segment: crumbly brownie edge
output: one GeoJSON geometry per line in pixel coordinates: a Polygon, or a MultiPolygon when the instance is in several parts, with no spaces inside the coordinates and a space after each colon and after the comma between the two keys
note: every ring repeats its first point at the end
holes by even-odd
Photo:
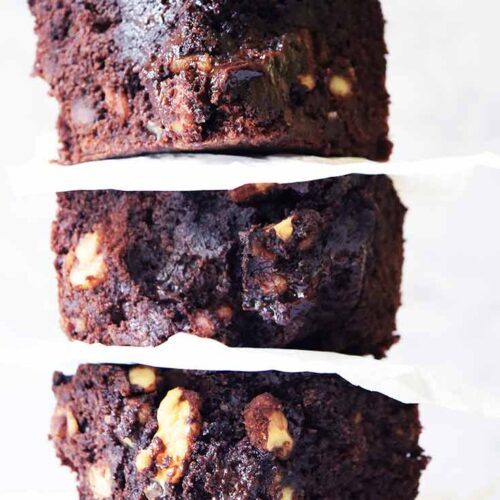
{"type": "Polygon", "coordinates": [[[253,373],[197,372],[103,365],[81,365],[73,378],[57,373],[54,377],[54,391],[58,402],[53,418],[51,435],[61,460],[78,473],[80,498],[143,498],[146,489],[148,498],[238,498],[281,499],[337,498],[412,499],[417,495],[419,478],[428,461],[417,444],[421,429],[416,406],[399,403],[384,396],[355,387],[335,375],[289,374],[274,372],[253,373]]]}
{"type": "Polygon", "coordinates": [[[63,328],[72,339],[123,345],[157,345],[179,330],[215,338],[229,345],[315,348],[381,356],[394,340],[394,318],[399,302],[402,256],[402,224],[404,210],[389,180],[384,177],[347,176],[342,178],[283,186],[252,185],[230,192],[208,192],[199,194],[91,192],[59,194],[59,214],[53,230],[52,245],[55,250],[63,328]]]}
{"type": "Polygon", "coordinates": [[[58,128],[62,146],[60,159],[68,164],[96,159],[177,150],[188,151],[234,149],[239,151],[302,152],[336,156],[357,156],[380,160],[388,159],[392,146],[387,137],[388,96],[385,88],[386,52],[383,17],[378,0],[347,2],[343,0],[289,0],[283,1],[239,0],[237,10],[229,0],[217,0],[209,4],[186,0],[169,4],[139,0],[134,3],[107,1],[96,3],[67,0],[28,0],[35,18],[38,46],[35,72],[46,80],[60,104],[58,128]]]}

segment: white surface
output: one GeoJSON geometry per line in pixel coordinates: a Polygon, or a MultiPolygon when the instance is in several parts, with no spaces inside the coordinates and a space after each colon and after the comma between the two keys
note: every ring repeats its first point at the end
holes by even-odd
{"type": "MultiPolygon", "coordinates": [[[[500,173],[492,171],[478,171],[462,195],[452,197],[442,182],[430,185],[424,179],[422,193],[433,192],[434,197],[422,196],[417,207],[408,215],[404,297],[406,303],[399,316],[399,327],[405,338],[390,352],[390,363],[414,362],[459,368],[463,374],[495,392],[499,392],[500,313],[499,270],[500,240],[498,225],[500,173]]],[[[476,153],[489,150],[500,154],[500,107],[498,50],[500,5],[490,0],[421,0],[417,2],[385,0],[390,51],[389,84],[392,96],[392,135],[396,146],[394,159],[406,159],[476,153]]],[[[49,196],[14,199],[7,194],[4,173],[0,167],[0,348],[4,338],[35,336],[40,342],[58,334],[54,279],[49,270],[52,257],[48,248],[48,233],[54,200],[49,196]]],[[[0,498],[74,499],[74,482],[68,472],[58,466],[46,437],[52,402],[49,393],[51,371],[61,362],[45,349],[39,353],[48,367],[24,372],[8,366],[0,367],[2,450],[0,457],[0,498]]],[[[421,497],[427,500],[476,500],[500,498],[500,429],[499,422],[426,406],[421,408],[425,430],[421,443],[434,458],[422,480],[421,497]]],[[[45,83],[25,78],[31,69],[35,44],[25,1],[1,0],[0,31],[0,61],[2,76],[0,83],[0,130],[3,164],[20,164],[32,156],[36,137],[51,131],[56,117],[56,104],[47,98],[45,83]]],[[[417,184],[415,180],[402,188],[413,190],[417,184]]]]}

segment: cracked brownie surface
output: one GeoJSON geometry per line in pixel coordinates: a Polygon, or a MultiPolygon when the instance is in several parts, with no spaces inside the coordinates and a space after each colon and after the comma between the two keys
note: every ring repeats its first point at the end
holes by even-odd
{"type": "Polygon", "coordinates": [[[61,461],[77,473],[80,499],[237,499],[272,500],[365,498],[387,500],[413,499],[417,496],[419,477],[428,462],[417,442],[421,431],[417,406],[400,403],[380,394],[355,387],[336,375],[288,374],[273,372],[250,373],[198,372],[106,365],[81,365],[74,377],[54,374],[54,388],[57,404],[52,421],[51,436],[61,461]]]}
{"type": "Polygon", "coordinates": [[[336,156],[357,156],[380,160],[388,159],[392,147],[387,137],[388,96],[385,87],[385,63],[384,21],[378,0],[171,0],[29,0],[38,39],[35,73],[48,81],[51,93],[60,103],[58,126],[61,145],[60,158],[65,163],[174,150],[192,151],[229,149],[273,152],[294,151],[336,156]]]}
{"type": "Polygon", "coordinates": [[[405,211],[388,177],[352,175],[332,179],[284,185],[259,184],[247,185],[232,191],[186,192],[143,192],[87,191],[58,194],[59,211],[53,227],[52,244],[55,254],[63,329],[73,339],[119,345],[158,345],[179,331],[216,339],[230,346],[277,347],[287,346],[381,356],[395,340],[395,315],[400,302],[400,287],[403,252],[402,226],[405,211]]]}

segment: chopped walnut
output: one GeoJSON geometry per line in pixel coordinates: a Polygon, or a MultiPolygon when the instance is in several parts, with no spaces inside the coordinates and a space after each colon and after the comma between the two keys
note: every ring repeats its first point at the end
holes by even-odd
{"type": "Polygon", "coordinates": [[[91,100],[87,97],[79,97],[74,100],[71,105],[71,112],[70,116],[73,123],[78,126],[89,126],[93,124],[97,119],[97,113],[93,104],[91,100]]]}
{"type": "Polygon", "coordinates": [[[329,84],[329,89],[331,94],[337,97],[343,98],[348,97],[352,94],[352,85],[350,81],[345,77],[337,75],[333,75],[330,79],[329,84]]]}
{"type": "Polygon", "coordinates": [[[233,314],[233,310],[231,306],[227,305],[221,305],[223,306],[219,306],[216,310],[216,314],[219,319],[227,323],[231,321],[233,314]]]}
{"type": "Polygon", "coordinates": [[[70,268],[69,277],[69,281],[73,286],[84,290],[94,288],[105,280],[107,272],[106,264],[103,255],[100,251],[101,243],[101,238],[98,232],[89,232],[81,237],[74,251],[69,253],[64,264],[70,268]]]}
{"type": "Polygon", "coordinates": [[[293,439],[288,430],[288,422],[283,412],[282,406],[278,400],[268,393],[263,393],[252,400],[247,406],[244,411],[244,421],[247,434],[252,445],[260,449],[274,453],[279,459],[284,460],[290,456],[294,443],[293,439]]]}
{"type": "Polygon", "coordinates": [[[275,294],[280,295],[284,293],[288,290],[288,282],[285,277],[279,274],[272,275],[268,275],[263,277],[259,280],[260,287],[264,295],[271,295],[275,294]]]}
{"type": "Polygon", "coordinates": [[[153,392],[156,387],[156,373],[154,369],[149,367],[136,366],[130,369],[128,374],[129,382],[133,385],[139,386],[146,392],[153,392]]]}
{"type": "Polygon", "coordinates": [[[259,257],[266,260],[270,261],[274,261],[276,257],[272,252],[267,249],[261,241],[257,240],[252,240],[250,247],[250,252],[253,257],[259,257]]]}
{"type": "Polygon", "coordinates": [[[362,423],[363,419],[363,417],[362,413],[358,411],[359,412],[354,413],[353,418],[353,420],[354,424],[358,425],[362,423]]]}
{"type": "Polygon", "coordinates": [[[149,403],[143,403],[139,408],[137,413],[138,419],[141,424],[145,424],[148,421],[152,414],[152,409],[149,403]]]}
{"type": "Polygon", "coordinates": [[[141,472],[150,467],[153,461],[152,450],[148,448],[149,449],[140,450],[136,457],[135,462],[136,467],[139,472],[141,472]]]}
{"type": "Polygon", "coordinates": [[[211,318],[208,311],[201,310],[195,312],[191,317],[191,324],[192,332],[200,337],[204,337],[209,338],[214,336],[215,332],[215,325],[211,318]]]}
{"type": "Polygon", "coordinates": [[[195,67],[201,72],[207,74],[212,70],[212,65],[213,65],[211,56],[207,54],[201,55],[195,55],[172,59],[168,67],[171,72],[175,74],[179,74],[183,71],[185,71],[191,67],[195,67]]]}
{"type": "Polygon", "coordinates": [[[162,486],[167,483],[172,484],[178,483],[182,476],[187,462],[190,456],[193,445],[201,429],[202,420],[200,411],[201,401],[197,393],[180,388],[176,388],[169,391],[161,403],[157,411],[158,429],[149,447],[139,452],[136,458],[137,470],[142,471],[154,465],[156,469],[155,481],[162,486]]]}
{"type": "Polygon", "coordinates": [[[230,200],[236,203],[241,203],[246,202],[258,195],[263,195],[277,185],[273,183],[258,183],[254,184],[247,184],[227,192],[230,200]]]}
{"type": "Polygon", "coordinates": [[[311,91],[316,87],[316,81],[313,74],[299,74],[297,78],[299,83],[308,90],[311,91]]]}
{"type": "Polygon", "coordinates": [[[282,489],[281,494],[281,499],[279,500],[293,500],[294,496],[294,490],[290,486],[286,486],[282,489]]]}
{"type": "Polygon", "coordinates": [[[293,234],[293,226],[292,221],[293,223],[294,217],[290,216],[276,224],[270,226],[265,230],[268,232],[272,230],[274,231],[278,238],[285,242],[291,238],[293,234]]]}
{"type": "Polygon", "coordinates": [[[70,408],[58,406],[56,409],[52,418],[51,427],[51,432],[54,438],[63,439],[67,437],[71,438],[72,437],[79,432],[79,425],[77,420],[70,408]]]}
{"type": "Polygon", "coordinates": [[[127,437],[125,437],[121,439],[121,442],[126,446],[130,448],[134,448],[135,446],[135,445],[131,438],[127,437]]]}
{"type": "Polygon", "coordinates": [[[113,481],[109,465],[103,462],[92,465],[88,471],[87,477],[90,490],[91,490],[96,500],[103,500],[112,497],[112,493],[113,487],[112,488],[113,481]]]}
{"type": "Polygon", "coordinates": [[[169,129],[173,132],[178,135],[182,135],[183,133],[188,127],[186,127],[186,123],[182,120],[175,120],[170,123],[169,129]]]}
{"type": "Polygon", "coordinates": [[[75,318],[72,320],[72,324],[73,330],[77,333],[84,333],[86,329],[87,325],[86,324],[86,320],[83,318],[75,318]]]}
{"type": "Polygon", "coordinates": [[[164,133],[164,128],[156,123],[151,121],[149,121],[146,125],[146,129],[151,133],[155,135],[157,140],[160,140],[164,133]]]}
{"type": "Polygon", "coordinates": [[[105,103],[108,110],[112,113],[118,117],[124,122],[129,118],[129,108],[128,99],[126,93],[122,90],[117,91],[108,86],[104,86],[103,89],[105,97],[105,103]]]}

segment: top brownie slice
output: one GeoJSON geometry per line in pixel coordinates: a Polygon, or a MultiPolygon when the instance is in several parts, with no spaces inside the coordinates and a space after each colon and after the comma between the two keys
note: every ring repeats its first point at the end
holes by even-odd
{"type": "Polygon", "coordinates": [[[385,87],[385,63],[384,22],[378,0],[175,0],[29,0],[39,39],[35,72],[47,81],[60,104],[58,128],[62,147],[60,157],[63,162],[72,163],[104,158],[176,150],[186,151],[228,149],[265,152],[306,152],[330,156],[359,156],[379,160],[387,159],[392,148],[387,136],[388,97],[385,87]]]}

